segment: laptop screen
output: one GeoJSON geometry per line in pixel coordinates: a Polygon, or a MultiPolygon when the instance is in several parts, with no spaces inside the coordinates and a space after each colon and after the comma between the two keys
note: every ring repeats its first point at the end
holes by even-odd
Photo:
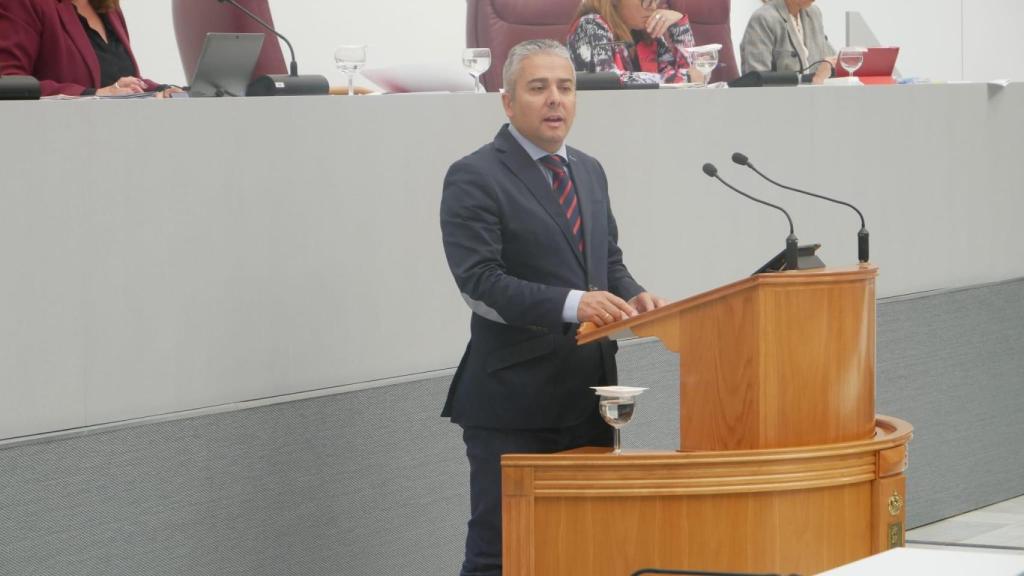
{"type": "Polygon", "coordinates": [[[261,33],[208,33],[189,90],[191,97],[243,96],[259,57],[265,35],[261,33]]]}
{"type": "MultiPolygon", "coordinates": [[[[863,62],[860,67],[855,70],[853,75],[859,77],[892,77],[899,51],[899,47],[873,47],[866,50],[863,62]]],[[[835,71],[836,77],[845,77],[850,76],[842,66],[837,65],[835,71]]]]}

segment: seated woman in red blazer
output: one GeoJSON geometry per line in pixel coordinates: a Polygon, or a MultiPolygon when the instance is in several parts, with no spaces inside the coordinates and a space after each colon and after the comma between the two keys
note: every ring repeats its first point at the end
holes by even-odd
{"type": "Polygon", "coordinates": [[[130,47],[125,19],[119,7],[119,0],[0,0],[0,74],[32,76],[39,80],[43,96],[62,94],[74,96],[92,95],[107,96],[157,91],[160,95],[179,90],[142,78],[130,47]]]}

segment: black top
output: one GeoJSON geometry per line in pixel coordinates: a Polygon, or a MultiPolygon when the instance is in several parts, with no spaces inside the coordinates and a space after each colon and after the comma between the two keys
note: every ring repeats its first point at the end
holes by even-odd
{"type": "MultiPolygon", "coordinates": [[[[122,77],[137,76],[138,72],[126,47],[119,39],[114,31],[106,14],[101,14],[100,17],[107,31],[107,41],[89,25],[86,19],[79,15],[81,23],[89,38],[98,59],[100,67],[100,87],[111,86],[122,77]]],[[[97,88],[89,88],[83,92],[83,95],[94,95],[97,88]]]]}

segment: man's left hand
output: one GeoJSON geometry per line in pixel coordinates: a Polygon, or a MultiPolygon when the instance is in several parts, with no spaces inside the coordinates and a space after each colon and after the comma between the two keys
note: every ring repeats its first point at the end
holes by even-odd
{"type": "Polygon", "coordinates": [[[669,303],[664,299],[659,297],[648,292],[642,292],[629,300],[629,304],[635,308],[641,314],[652,310],[666,306],[669,303]]]}

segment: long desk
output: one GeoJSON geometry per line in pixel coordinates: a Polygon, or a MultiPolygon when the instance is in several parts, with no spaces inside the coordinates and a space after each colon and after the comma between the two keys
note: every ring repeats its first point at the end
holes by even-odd
{"type": "MultiPolygon", "coordinates": [[[[440,243],[438,204],[446,166],[491,138],[504,118],[497,94],[222,100],[21,102],[0,104],[0,263],[0,439],[439,370],[455,366],[467,338],[468,313],[448,272],[440,243]]],[[[1018,222],[1024,210],[1024,163],[1018,159],[1024,132],[1024,88],[967,85],[581,93],[571,144],[601,158],[607,171],[627,264],[646,287],[673,300],[746,276],[782,247],[787,230],[781,215],[742,199],[701,174],[701,164],[712,160],[733,184],[791,208],[801,242],[821,242],[821,256],[830,266],[855,263],[858,220],[842,208],[775,190],[728,161],[732,151],[743,151],[765,171],[783,182],[853,201],[867,216],[880,297],[1024,277],[1024,237],[1018,222]],[[674,266],[663,266],[670,254],[688,255],[674,266]]]]}

